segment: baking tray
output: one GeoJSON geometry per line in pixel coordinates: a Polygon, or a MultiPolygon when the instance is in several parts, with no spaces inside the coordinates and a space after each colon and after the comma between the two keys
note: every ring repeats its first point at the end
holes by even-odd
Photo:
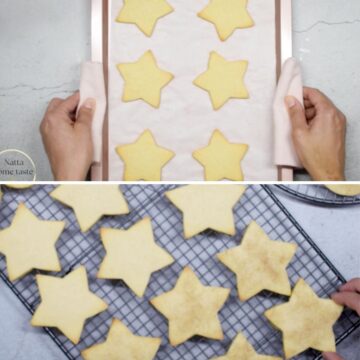
{"type": "MultiPolygon", "coordinates": [[[[237,245],[247,225],[254,219],[274,239],[296,242],[299,246],[295,257],[288,268],[291,285],[295,284],[299,277],[303,277],[313,288],[320,297],[327,297],[346,281],[272,192],[271,187],[257,185],[249,186],[244,195],[234,209],[236,229],[236,236],[232,237],[208,231],[187,241],[183,240],[182,214],[164,197],[164,192],[174,187],[173,185],[123,185],[122,189],[131,209],[130,215],[107,217],[101,220],[85,235],[80,232],[72,210],[53,200],[48,194],[55,188],[49,185],[39,185],[24,191],[18,191],[5,188],[3,200],[0,204],[0,229],[8,226],[19,203],[23,202],[38,216],[44,219],[65,220],[67,225],[57,244],[57,248],[64,270],[57,275],[62,276],[81,264],[87,268],[90,288],[110,305],[108,310],[87,321],[79,345],[74,345],[55,329],[44,329],[60,348],[68,359],[80,359],[80,350],[105,340],[113,316],[119,318],[134,332],[143,336],[162,337],[163,341],[156,358],[158,360],[205,360],[224,354],[238,331],[242,331],[259,352],[275,355],[282,354],[281,333],[273,328],[263,315],[265,310],[279,303],[286,301],[286,297],[264,292],[245,302],[240,302],[237,295],[235,275],[215,259],[215,254],[237,245]],[[204,284],[232,288],[230,296],[220,313],[220,317],[225,337],[223,341],[214,341],[196,337],[175,348],[169,345],[167,335],[168,328],[166,319],[155,310],[148,302],[151,298],[169,290],[173,287],[183,267],[190,265],[204,284]],[[104,251],[98,234],[101,227],[127,228],[146,216],[151,216],[156,241],[176,259],[174,264],[154,274],[143,299],[136,298],[123,282],[95,279],[104,251]]],[[[8,281],[4,257],[0,255],[0,276],[32,314],[40,302],[34,272],[13,283],[8,281]]],[[[346,310],[335,326],[337,344],[360,325],[360,318],[353,312],[346,310]]],[[[317,359],[319,354],[313,351],[308,351],[296,359],[317,359]]]]}
{"type": "MultiPolygon", "coordinates": [[[[92,61],[98,62],[102,62],[104,66],[104,74],[106,91],[108,94],[108,89],[109,79],[108,75],[109,47],[109,38],[111,22],[111,8],[110,4],[111,0],[91,0],[92,4],[91,19],[91,53],[92,61]]],[[[286,59],[292,56],[292,0],[271,0],[275,1],[276,11],[276,31],[277,77],[280,77],[281,68],[286,59]]],[[[93,181],[109,181],[109,129],[108,108],[105,117],[103,132],[103,150],[102,163],[93,165],[91,176],[93,181]]],[[[294,177],[294,169],[289,167],[278,166],[278,180],[283,181],[293,181],[294,177]]]]}
{"type": "Polygon", "coordinates": [[[296,185],[275,185],[275,186],[288,194],[288,195],[293,196],[299,199],[316,205],[335,206],[358,205],[360,204],[360,195],[356,196],[342,196],[335,193],[329,190],[326,186],[322,185],[304,184],[298,184],[296,185]]]}

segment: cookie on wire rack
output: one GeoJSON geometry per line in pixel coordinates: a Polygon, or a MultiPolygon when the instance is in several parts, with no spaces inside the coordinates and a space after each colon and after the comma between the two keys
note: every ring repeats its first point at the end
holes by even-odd
{"type": "Polygon", "coordinates": [[[281,360],[281,358],[273,356],[258,354],[242,333],[238,333],[238,334],[233,341],[226,355],[225,355],[211,359],[214,360],[269,360],[281,360]]]}
{"type": "Polygon", "coordinates": [[[75,344],[79,343],[82,331],[86,320],[106,310],[108,306],[103,300],[89,290],[86,270],[84,266],[80,266],[62,278],[51,276],[37,275],[36,278],[40,293],[41,301],[31,320],[31,325],[38,327],[56,327],[75,344]]]}
{"type": "Polygon", "coordinates": [[[333,327],[343,311],[343,307],[336,304],[332,299],[323,299],[319,298],[309,285],[301,278],[295,286],[289,301],[285,303],[273,307],[265,311],[264,315],[274,326],[282,331],[283,337],[283,346],[286,359],[289,359],[311,348],[323,352],[336,352],[336,348],[335,337],[333,327]]]}
{"type": "Polygon", "coordinates": [[[134,335],[119,319],[113,319],[106,341],[102,343],[94,345],[82,351],[81,354],[84,360],[153,360],[161,344],[161,338],[153,338],[134,335]]]}
{"type": "Polygon", "coordinates": [[[262,291],[265,290],[284,295],[291,295],[291,286],[286,269],[293,257],[296,251],[297,245],[293,243],[289,243],[282,241],[275,241],[271,240],[260,226],[253,220],[248,226],[243,237],[240,245],[234,248],[225,251],[217,255],[219,260],[232,271],[236,274],[238,293],[241,301],[245,301],[262,291]]]}
{"type": "Polygon", "coordinates": [[[342,196],[349,197],[356,196],[360,195],[360,185],[346,185],[343,184],[339,185],[326,185],[327,188],[334,193],[342,196]]]}
{"type": "Polygon", "coordinates": [[[142,297],[146,290],[152,273],[172,264],[174,261],[173,257],[158,245],[155,242],[150,218],[144,218],[127,230],[106,228],[100,228],[100,236],[106,251],[106,255],[101,264],[97,277],[104,279],[122,279],[138,297],[142,297]]]}
{"type": "Polygon", "coordinates": [[[14,281],[22,277],[34,269],[46,271],[61,271],[61,266],[55,246],[65,226],[65,222],[61,221],[48,221],[37,218],[22,202],[18,207],[13,218],[11,225],[4,229],[0,230],[0,253],[4,254],[6,259],[8,274],[10,281],[14,281]]]}
{"type": "Polygon", "coordinates": [[[230,293],[230,289],[218,287],[204,286],[190,268],[186,267],[180,275],[174,288],[170,291],[153,298],[150,303],[169,320],[169,338],[171,346],[176,346],[197,335],[216,340],[223,340],[223,333],[220,321],[218,317],[218,313],[223,306],[230,293]]]}
{"type": "Polygon", "coordinates": [[[235,229],[233,208],[245,191],[246,187],[242,185],[187,185],[165,193],[166,196],[183,214],[184,237],[188,239],[208,229],[210,229],[230,235],[235,235],[235,229]]]}

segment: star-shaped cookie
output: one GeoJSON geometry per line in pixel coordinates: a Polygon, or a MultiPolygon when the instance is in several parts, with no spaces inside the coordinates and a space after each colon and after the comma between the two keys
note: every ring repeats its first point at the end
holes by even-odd
{"type": "Polygon", "coordinates": [[[106,341],[102,343],[94,345],[93,346],[82,351],[81,354],[84,360],[153,360],[161,344],[161,338],[153,338],[134,335],[119,319],[113,319],[106,341]]]}
{"type": "Polygon", "coordinates": [[[56,327],[75,344],[79,342],[84,325],[87,319],[98,314],[107,309],[107,304],[88,289],[88,281],[85,267],[81,266],[70,273],[63,278],[59,278],[51,276],[37,275],[36,278],[41,298],[41,302],[34,314],[31,321],[31,325],[42,327],[56,327]]]}
{"type": "Polygon", "coordinates": [[[263,290],[271,291],[278,294],[287,295],[291,295],[291,287],[287,273],[286,268],[295,254],[297,248],[296,244],[288,243],[281,241],[272,241],[257,223],[253,220],[248,227],[239,246],[225,251],[217,255],[219,260],[232,271],[236,274],[239,297],[241,301],[247,300],[263,290]]]}
{"type": "Polygon", "coordinates": [[[184,233],[185,238],[188,239],[202,232],[207,229],[209,229],[231,235],[235,235],[235,226],[234,221],[233,208],[247,188],[241,185],[188,185],[167,192],[166,197],[183,213],[184,233]]]}
{"type": "Polygon", "coordinates": [[[264,315],[273,325],[282,331],[284,351],[286,359],[291,358],[310,348],[323,352],[336,352],[335,336],[333,330],[333,326],[342,313],[343,307],[338,305],[332,300],[319,298],[308,284],[301,278],[294,288],[290,299],[287,303],[278,305],[266,311],[264,315]]]}
{"type": "Polygon", "coordinates": [[[218,110],[230,99],[248,99],[249,95],[244,82],[245,73],[246,73],[248,65],[248,61],[228,61],[220,55],[213,51],[210,55],[209,66],[207,71],[196,78],[194,82],[195,85],[205,90],[209,93],[213,106],[214,110],[218,110]]]}
{"type": "Polygon", "coordinates": [[[211,138],[208,146],[198,150],[193,153],[193,157],[204,167],[205,173],[205,181],[220,181],[226,179],[236,181],[244,181],[244,176],[240,164],[248,150],[248,145],[240,144],[230,143],[219,130],[215,130],[211,138]]]}
{"type": "Polygon", "coordinates": [[[124,0],[124,5],[119,14],[116,21],[120,23],[126,23],[135,24],[143,33],[149,37],[152,35],[157,22],[159,19],[171,13],[174,9],[170,6],[166,0],[124,0]]]}
{"type": "Polygon", "coordinates": [[[141,99],[155,108],[159,108],[161,100],[161,91],[174,77],[172,74],[159,68],[153,54],[149,49],[137,62],[118,64],[117,67],[125,82],[123,95],[122,99],[124,102],[128,102],[141,99]]]}
{"type": "Polygon", "coordinates": [[[162,147],[157,144],[152,133],[147,129],[134,143],[125,145],[117,146],[116,151],[125,164],[125,168],[123,178],[124,181],[137,181],[141,180],[148,181],[161,181],[162,168],[176,155],[173,152],[162,147]]]}
{"type": "Polygon", "coordinates": [[[12,184],[13,183],[9,183],[5,184],[6,187],[14,189],[19,189],[17,190],[30,188],[34,185],[26,183],[24,184],[20,183],[16,183],[12,184]]]}
{"type": "Polygon", "coordinates": [[[262,355],[258,354],[247,340],[242,333],[238,333],[238,334],[233,341],[226,355],[214,358],[211,360],[270,360],[281,360],[281,358],[272,356],[262,355]]]}
{"type": "Polygon", "coordinates": [[[229,296],[230,290],[226,288],[203,286],[191,269],[187,267],[182,272],[175,286],[172,290],[154,298],[149,302],[169,320],[169,338],[171,346],[176,346],[197,335],[217,340],[223,339],[223,334],[220,321],[218,317],[218,313],[229,296]]]}
{"type": "Polygon", "coordinates": [[[219,36],[222,41],[227,40],[233,33],[237,29],[248,28],[254,26],[254,22],[247,9],[248,0],[210,0],[209,5],[204,8],[198,15],[201,18],[214,24],[217,30],[219,36]]]}
{"type": "Polygon", "coordinates": [[[83,184],[79,185],[60,185],[51,193],[51,197],[59,201],[65,205],[71,207],[74,211],[82,232],[87,232],[103,215],[120,215],[129,213],[128,205],[118,185],[102,185],[92,184],[86,185],[83,184]]]}
{"type": "Polygon", "coordinates": [[[49,271],[60,271],[61,267],[56,250],[55,245],[66,224],[62,221],[47,221],[38,219],[24,204],[20,204],[17,209],[11,224],[7,229],[0,230],[0,253],[5,254],[8,273],[10,281],[15,281],[28,273],[34,269],[49,271]]]}
{"type": "Polygon", "coordinates": [[[99,269],[98,277],[105,279],[122,279],[134,292],[137,296],[142,297],[144,294],[150,279],[152,273],[161,269],[173,263],[174,259],[168,253],[155,243],[151,222],[150,218],[144,218],[127,230],[103,228],[100,231],[101,238],[106,251],[106,255],[99,269]]]}
{"type": "Polygon", "coordinates": [[[328,188],[328,189],[336,194],[344,196],[355,196],[360,195],[360,185],[343,185],[345,184],[339,185],[329,185],[331,184],[325,186],[328,188]]]}

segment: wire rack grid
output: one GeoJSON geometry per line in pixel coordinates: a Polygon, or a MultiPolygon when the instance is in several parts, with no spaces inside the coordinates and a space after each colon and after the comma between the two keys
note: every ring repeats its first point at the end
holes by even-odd
{"type": "Polygon", "coordinates": [[[354,205],[360,205],[360,195],[356,196],[342,196],[337,194],[333,192],[323,185],[318,185],[298,184],[296,185],[276,185],[276,187],[284,191],[288,194],[296,197],[300,199],[314,204],[323,205],[339,206],[354,205]]]}
{"type": "MultiPolygon", "coordinates": [[[[74,345],[55,329],[49,328],[44,329],[69,359],[80,359],[80,350],[105,340],[112,318],[118,317],[135,333],[142,336],[162,337],[162,344],[155,359],[203,360],[224,354],[239,331],[243,332],[258,352],[266,354],[282,356],[281,333],[273,328],[263,315],[265,310],[288,299],[265,291],[245,302],[240,302],[237,295],[235,276],[216,260],[215,254],[239,244],[242,234],[251,220],[255,220],[273,238],[298,243],[298,250],[287,270],[293,286],[301,276],[309,283],[319,296],[326,297],[336,290],[345,280],[324,255],[267,186],[249,186],[234,210],[237,234],[233,237],[207,231],[187,241],[183,239],[182,214],[164,197],[164,192],[174,187],[173,185],[129,185],[121,187],[131,210],[129,215],[102,218],[86,235],[81,233],[72,210],[53,200],[49,195],[54,186],[42,185],[23,191],[5,190],[3,200],[0,204],[0,229],[9,226],[18,204],[23,201],[39,218],[66,221],[67,225],[57,244],[63,270],[56,276],[64,276],[82,263],[87,269],[90,289],[109,304],[108,310],[88,320],[79,345],[74,345]],[[168,341],[168,327],[166,319],[148,303],[151,298],[169,290],[173,287],[182,269],[189,264],[205,285],[231,288],[230,296],[219,314],[225,336],[223,342],[196,337],[177,347],[171,347],[168,341]],[[99,227],[127,228],[146,216],[151,217],[156,241],[176,259],[174,264],[153,274],[144,298],[137,298],[122,281],[96,279],[96,275],[105,253],[99,237],[99,227]]],[[[5,259],[0,256],[0,276],[32,314],[40,301],[34,277],[34,272],[13,283],[8,282],[5,259]]],[[[360,325],[358,318],[353,312],[346,310],[334,328],[338,343],[360,325]]],[[[316,359],[320,355],[314,351],[307,351],[296,359],[316,359]]]]}

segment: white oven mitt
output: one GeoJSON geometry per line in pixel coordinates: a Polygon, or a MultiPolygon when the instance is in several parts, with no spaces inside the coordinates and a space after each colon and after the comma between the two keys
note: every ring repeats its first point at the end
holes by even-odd
{"type": "Polygon", "coordinates": [[[292,130],[290,117],[285,102],[285,96],[293,96],[303,104],[303,84],[300,66],[296,59],[290,58],[283,64],[282,72],[278,84],[273,105],[275,138],[274,141],[275,153],[275,164],[278,166],[282,166],[298,168],[302,168],[301,163],[296,153],[293,143],[291,135],[292,130]]]}
{"type": "Polygon", "coordinates": [[[90,62],[84,62],[81,67],[80,92],[80,102],[79,109],[87,98],[94,98],[96,101],[96,108],[92,125],[92,133],[94,149],[94,164],[99,164],[102,160],[102,148],[103,130],[103,126],[106,108],[106,98],[104,76],[102,63],[90,62]]]}

